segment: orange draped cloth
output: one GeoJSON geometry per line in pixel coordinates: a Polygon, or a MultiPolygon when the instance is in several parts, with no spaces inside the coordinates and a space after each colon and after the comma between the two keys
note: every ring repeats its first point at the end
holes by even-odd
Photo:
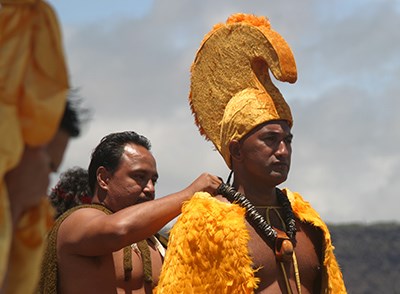
{"type": "Polygon", "coordinates": [[[10,210],[7,189],[4,182],[4,177],[7,172],[17,165],[21,157],[25,145],[38,146],[48,143],[58,129],[60,120],[64,110],[67,92],[69,88],[68,78],[62,45],[61,35],[57,18],[52,9],[46,2],[39,0],[0,0],[0,138],[2,138],[0,145],[0,290],[3,285],[9,259],[10,262],[8,293],[28,293],[34,290],[39,274],[41,255],[46,233],[50,225],[50,219],[51,207],[45,200],[39,205],[26,212],[19,221],[16,228],[12,228],[10,210]]]}

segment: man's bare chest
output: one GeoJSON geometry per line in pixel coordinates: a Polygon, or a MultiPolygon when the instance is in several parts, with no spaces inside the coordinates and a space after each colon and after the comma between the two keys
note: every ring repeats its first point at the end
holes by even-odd
{"type": "MultiPolygon", "coordinates": [[[[249,249],[253,264],[253,268],[257,270],[256,274],[260,279],[260,289],[265,288],[274,283],[279,282],[285,284],[284,275],[286,275],[294,284],[295,280],[295,271],[297,270],[299,274],[301,284],[312,290],[319,282],[321,278],[322,240],[322,236],[320,231],[309,224],[303,223],[296,221],[297,232],[296,237],[296,243],[294,249],[295,260],[291,260],[282,264],[277,261],[273,248],[273,244],[267,244],[255,231],[248,223],[250,236],[249,249]]],[[[272,217],[271,223],[283,230],[282,226],[272,217]]]]}

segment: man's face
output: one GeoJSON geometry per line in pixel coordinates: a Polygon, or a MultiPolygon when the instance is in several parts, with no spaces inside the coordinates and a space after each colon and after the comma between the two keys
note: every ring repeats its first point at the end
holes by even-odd
{"type": "Polygon", "coordinates": [[[118,167],[114,173],[109,175],[107,186],[107,195],[110,207],[112,210],[117,211],[126,207],[154,199],[155,195],[155,186],[158,176],[155,159],[149,150],[142,146],[133,144],[127,144],[125,148],[118,167]]]}
{"type": "Polygon", "coordinates": [[[289,124],[285,121],[272,121],[263,124],[257,127],[253,130],[245,137],[240,142],[240,146],[242,154],[242,164],[246,173],[254,179],[258,179],[263,181],[272,187],[280,184],[286,180],[290,169],[291,157],[292,150],[291,145],[293,135],[291,134],[289,124]]]}
{"type": "Polygon", "coordinates": [[[50,162],[50,166],[51,172],[57,172],[62,162],[64,154],[69,142],[70,136],[67,132],[61,129],[59,129],[51,141],[48,143],[47,148],[47,152],[49,156],[50,162]]]}

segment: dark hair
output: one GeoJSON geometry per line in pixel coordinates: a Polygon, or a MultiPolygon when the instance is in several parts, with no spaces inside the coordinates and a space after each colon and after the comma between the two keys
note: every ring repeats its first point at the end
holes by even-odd
{"type": "Polygon", "coordinates": [[[81,132],[81,127],[82,123],[87,122],[89,119],[90,113],[88,109],[82,107],[82,98],[77,94],[78,90],[76,89],[71,89],[69,93],[64,112],[62,119],[60,123],[60,128],[68,133],[71,137],[75,138],[79,136],[81,132]]]}
{"type": "Polygon", "coordinates": [[[149,150],[151,149],[151,143],[147,138],[132,131],[126,131],[124,132],[112,133],[102,138],[100,142],[97,146],[93,151],[91,155],[91,159],[88,170],[89,176],[89,185],[92,193],[94,193],[95,186],[96,182],[96,175],[97,169],[101,166],[105,167],[108,171],[112,173],[116,170],[118,166],[126,144],[131,143],[142,146],[149,150]]]}
{"type": "Polygon", "coordinates": [[[49,200],[56,210],[55,218],[57,218],[69,209],[78,205],[91,203],[92,196],[90,192],[88,177],[88,172],[86,169],[79,167],[73,167],[62,173],[58,182],[55,187],[51,191],[49,196],[49,200]]]}

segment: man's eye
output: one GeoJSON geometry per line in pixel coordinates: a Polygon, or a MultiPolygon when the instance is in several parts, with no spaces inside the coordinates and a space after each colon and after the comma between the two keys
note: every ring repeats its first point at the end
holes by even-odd
{"type": "Polygon", "coordinates": [[[143,176],[145,175],[136,175],[132,176],[133,179],[137,181],[143,181],[145,177],[143,176]]]}
{"type": "Polygon", "coordinates": [[[277,141],[276,137],[265,137],[263,140],[264,142],[268,144],[272,144],[277,141]]]}
{"type": "Polygon", "coordinates": [[[286,138],[285,141],[285,143],[290,144],[292,143],[292,138],[286,138]]]}

